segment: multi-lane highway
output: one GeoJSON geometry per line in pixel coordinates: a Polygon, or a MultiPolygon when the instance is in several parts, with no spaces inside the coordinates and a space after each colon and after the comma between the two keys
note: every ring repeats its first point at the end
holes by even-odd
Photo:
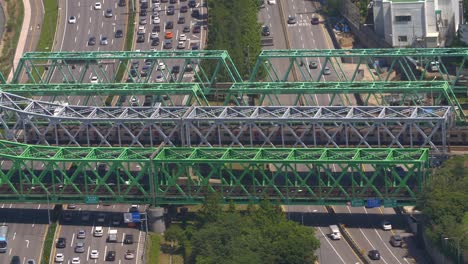
{"type": "MultiPolygon", "coordinates": [[[[141,231],[142,225],[135,227],[128,227],[123,221],[123,214],[129,211],[129,205],[117,204],[107,206],[99,205],[80,205],[73,209],[64,210],[61,216],[64,216],[66,212],[71,213],[71,219],[62,218],[58,228],[57,237],[66,239],[66,248],[56,248],[56,243],[51,255],[55,257],[59,252],[64,255],[64,263],[70,263],[72,258],[79,257],[82,263],[104,263],[106,257],[110,251],[115,251],[115,263],[141,263],[141,257],[144,249],[145,241],[145,233],[141,231]],[[107,239],[109,234],[109,230],[117,230],[117,242],[108,242],[107,239]],[[95,237],[93,233],[97,226],[103,227],[103,237],[95,237]],[[125,244],[124,239],[126,235],[133,235],[133,244],[125,244]],[[84,251],[79,253],[75,252],[76,243],[83,243],[84,251]],[[135,259],[126,259],[125,255],[128,250],[133,251],[135,255],[135,259]],[[99,255],[97,259],[91,259],[90,254],[92,250],[97,250],[99,255]],[[78,233],[82,229],[85,233],[85,238],[78,238],[78,233]],[[99,222],[99,213],[104,215],[104,222],[99,222]],[[120,217],[120,223],[113,223],[115,217],[120,217]],[[83,215],[89,214],[89,220],[83,215]]],[[[144,208],[139,210],[143,212],[144,208]]]]}
{"type": "Polygon", "coordinates": [[[35,260],[37,264],[42,253],[42,248],[48,224],[47,205],[41,204],[0,204],[0,225],[8,225],[8,233],[7,240],[8,244],[6,253],[0,254],[0,263],[9,263],[13,256],[18,256],[23,263],[30,259],[35,260]]]}

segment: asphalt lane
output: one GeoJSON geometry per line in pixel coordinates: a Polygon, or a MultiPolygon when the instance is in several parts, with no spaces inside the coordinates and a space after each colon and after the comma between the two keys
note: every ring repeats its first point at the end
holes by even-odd
{"type": "MultiPolygon", "coordinates": [[[[72,210],[64,210],[72,213],[72,221],[60,220],[59,233],[58,237],[62,237],[66,238],[66,247],[62,249],[56,248],[54,243],[54,249],[52,255],[55,257],[57,253],[63,253],[65,258],[64,263],[70,263],[73,257],[79,257],[82,263],[104,263],[108,251],[116,251],[116,256],[115,263],[140,263],[145,242],[145,233],[136,227],[128,227],[123,222],[123,213],[127,212],[131,205],[119,204],[109,206],[95,205],[77,205],[77,208],[72,210]],[[109,229],[116,229],[118,239],[116,243],[107,242],[109,229]],[[128,249],[138,253],[134,260],[126,260],[124,257],[128,249]],[[94,237],[93,233],[96,226],[103,226],[103,237],[94,237]],[[129,245],[123,243],[125,234],[133,234],[134,243],[129,245]],[[78,242],[83,242],[85,250],[83,253],[75,253],[75,247],[78,242]],[[120,225],[112,225],[112,216],[119,215],[122,219],[120,225]],[[90,254],[91,250],[98,250],[99,254],[99,259],[90,259],[90,254]],[[97,223],[98,214],[102,212],[105,216],[105,223],[97,223]],[[78,239],[77,234],[79,230],[84,230],[86,234],[86,239],[78,239]],[[90,213],[90,217],[89,221],[83,221],[82,216],[84,212],[90,213]]],[[[142,213],[144,209],[140,205],[142,213]]]]}
{"type": "Polygon", "coordinates": [[[324,264],[339,264],[337,263],[347,264],[360,263],[360,261],[351,248],[344,239],[338,240],[333,240],[328,236],[329,232],[329,225],[338,224],[338,220],[333,215],[329,214],[324,206],[296,206],[298,205],[291,206],[285,205],[284,207],[287,212],[288,218],[297,222],[301,223],[306,226],[315,227],[315,235],[320,241],[320,247],[316,253],[319,259],[319,263],[324,264]]]}
{"type": "Polygon", "coordinates": [[[0,263],[10,263],[12,256],[18,256],[23,263],[30,259],[32,259],[38,262],[42,253],[42,247],[47,229],[48,224],[47,211],[47,205],[39,204],[0,204],[0,225],[8,225],[8,248],[6,253],[0,254],[0,263]]]}

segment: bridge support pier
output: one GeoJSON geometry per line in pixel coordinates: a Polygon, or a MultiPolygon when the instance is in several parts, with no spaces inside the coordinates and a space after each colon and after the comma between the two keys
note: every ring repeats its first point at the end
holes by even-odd
{"type": "Polygon", "coordinates": [[[164,218],[165,209],[160,207],[155,207],[157,208],[148,208],[147,211],[149,225],[148,226],[149,230],[153,232],[161,234],[164,233],[166,228],[164,218]]]}

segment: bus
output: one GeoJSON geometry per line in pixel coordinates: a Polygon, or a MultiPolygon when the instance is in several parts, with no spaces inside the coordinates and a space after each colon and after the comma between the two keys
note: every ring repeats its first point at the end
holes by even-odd
{"type": "Polygon", "coordinates": [[[0,253],[6,253],[7,249],[7,242],[8,226],[6,225],[1,225],[0,228],[0,253]]]}

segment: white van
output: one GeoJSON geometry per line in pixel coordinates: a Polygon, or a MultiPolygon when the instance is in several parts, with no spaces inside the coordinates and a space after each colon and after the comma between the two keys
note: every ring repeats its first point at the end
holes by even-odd
{"type": "Polygon", "coordinates": [[[329,235],[332,240],[337,240],[341,239],[341,234],[339,229],[337,225],[330,225],[329,227],[330,231],[329,235]]]}
{"type": "Polygon", "coordinates": [[[103,235],[103,227],[101,226],[96,226],[94,230],[93,236],[94,235],[96,237],[102,237],[103,235]]]}

